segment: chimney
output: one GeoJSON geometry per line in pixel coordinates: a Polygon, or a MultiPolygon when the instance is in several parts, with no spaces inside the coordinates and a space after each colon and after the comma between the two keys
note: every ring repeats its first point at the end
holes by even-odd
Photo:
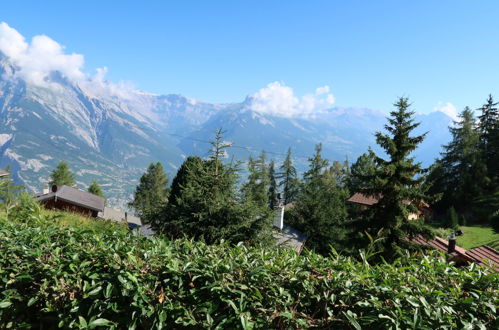
{"type": "Polygon", "coordinates": [[[49,192],[49,185],[47,184],[45,184],[43,188],[43,194],[48,194],[49,192]]]}
{"type": "Polygon", "coordinates": [[[456,241],[455,234],[453,231],[450,235],[448,243],[448,249],[447,251],[449,254],[455,251],[456,241]]]}

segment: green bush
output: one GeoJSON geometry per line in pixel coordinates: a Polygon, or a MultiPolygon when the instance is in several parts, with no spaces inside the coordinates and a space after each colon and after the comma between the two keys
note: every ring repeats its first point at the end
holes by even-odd
{"type": "Polygon", "coordinates": [[[497,315],[499,275],[474,266],[458,269],[448,264],[437,254],[417,257],[407,256],[389,264],[372,265],[337,255],[328,258],[312,253],[297,255],[294,251],[259,248],[248,248],[244,246],[212,245],[186,240],[168,241],[161,238],[149,239],[136,234],[128,234],[110,227],[100,233],[77,226],[61,226],[56,222],[14,222],[0,219],[0,328],[94,328],[98,327],[151,329],[158,328],[307,328],[311,327],[330,328],[495,328],[499,327],[497,315]]]}

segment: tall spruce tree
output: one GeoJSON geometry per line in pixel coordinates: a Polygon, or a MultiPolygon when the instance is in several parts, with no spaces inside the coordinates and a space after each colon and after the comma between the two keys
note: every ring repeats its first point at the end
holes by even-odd
{"type": "Polygon", "coordinates": [[[284,204],[289,204],[295,200],[299,190],[300,183],[297,177],[297,173],[296,169],[293,165],[291,152],[291,148],[288,148],[287,155],[276,176],[279,181],[279,186],[282,191],[284,204]]]}
{"type": "MultiPolygon", "coordinates": [[[[173,186],[175,200],[168,204],[156,228],[161,232],[173,238],[185,236],[203,240],[210,244],[225,240],[232,243],[244,241],[249,243],[269,241],[272,215],[266,204],[264,208],[258,206],[255,202],[239,199],[237,185],[239,174],[239,163],[226,163],[222,161],[229,145],[223,142],[221,129],[216,132],[215,140],[211,142],[210,159],[204,160],[189,158],[182,166],[182,180],[173,180],[179,182],[178,189],[173,186]]],[[[181,174],[180,170],[177,177],[181,174]]]]}
{"type": "Polygon", "coordinates": [[[268,197],[269,205],[270,209],[274,209],[278,205],[279,201],[278,196],[278,187],[276,177],[275,168],[275,164],[274,160],[271,160],[268,167],[269,171],[268,174],[269,180],[268,197]]]}
{"type": "Polygon", "coordinates": [[[451,142],[444,146],[444,151],[441,153],[442,157],[438,165],[441,169],[433,168],[432,174],[436,170],[440,171],[440,178],[436,178],[436,181],[431,191],[439,192],[443,193],[442,199],[437,205],[442,211],[454,206],[461,213],[468,213],[473,200],[482,193],[486,168],[483,163],[481,157],[479,134],[476,128],[476,123],[471,109],[467,107],[459,114],[459,119],[449,128],[452,138],[451,142]]]}
{"type": "Polygon", "coordinates": [[[75,186],[76,182],[75,181],[74,175],[70,170],[67,162],[65,161],[60,161],[57,166],[51,173],[51,178],[50,185],[58,185],[75,186]]]}
{"type": "Polygon", "coordinates": [[[291,212],[292,216],[292,224],[302,231],[308,236],[306,244],[308,248],[327,256],[331,251],[329,246],[333,246],[337,250],[343,250],[345,246],[346,231],[345,222],[347,217],[345,201],[348,196],[346,190],[342,187],[328,167],[328,161],[322,157],[322,145],[320,144],[315,147],[315,155],[309,159],[309,167],[303,176],[303,184],[295,204],[291,212]]]}
{"type": "Polygon", "coordinates": [[[487,169],[487,188],[492,191],[496,190],[499,183],[499,111],[497,107],[498,103],[494,101],[492,95],[489,95],[487,102],[478,110],[481,110],[481,114],[479,117],[479,125],[478,125],[480,136],[481,145],[483,153],[483,160],[487,169]]]}
{"type": "MultiPolygon", "coordinates": [[[[373,185],[363,190],[365,194],[379,199],[378,203],[368,208],[363,218],[356,222],[357,231],[361,233],[368,232],[373,238],[381,233],[379,248],[381,253],[386,257],[397,255],[401,248],[414,246],[405,240],[406,237],[412,237],[419,234],[428,236],[432,233],[425,228],[422,220],[408,220],[408,215],[417,211],[416,204],[429,200],[430,196],[426,193],[423,183],[425,170],[421,169],[421,163],[415,163],[411,154],[423,140],[426,135],[411,136],[412,131],[420,124],[413,121],[414,112],[409,110],[410,105],[407,98],[400,98],[394,105],[396,109],[390,113],[386,127],[387,135],[380,132],[375,133],[377,143],[383,148],[388,156],[388,161],[375,154],[375,162],[377,169],[373,175],[368,175],[364,178],[365,182],[372,182],[373,185]]],[[[361,239],[357,238],[351,242],[369,243],[367,238],[361,239]]]]}
{"type": "Polygon", "coordinates": [[[248,162],[248,169],[249,173],[247,183],[242,187],[242,191],[246,200],[251,201],[255,203],[260,206],[264,206],[268,205],[269,201],[268,194],[269,181],[269,177],[268,170],[266,162],[266,154],[263,150],[262,152],[257,160],[254,160],[250,155],[248,162]]]}
{"type": "Polygon", "coordinates": [[[373,186],[373,182],[368,182],[364,179],[367,177],[372,177],[376,170],[375,155],[370,147],[368,152],[361,155],[357,159],[350,168],[350,174],[348,180],[348,186],[351,193],[355,193],[360,192],[364,189],[373,186]]]}
{"type": "Polygon", "coordinates": [[[102,189],[96,180],[94,179],[88,188],[88,192],[101,197],[105,197],[104,193],[102,189]]]}
{"type": "Polygon", "coordinates": [[[166,206],[169,192],[168,183],[168,179],[160,162],[155,163],[157,164],[151,163],[144,174],[141,176],[140,181],[135,190],[134,195],[134,200],[128,204],[129,206],[134,208],[144,224],[152,223],[165,206],[166,206]]]}

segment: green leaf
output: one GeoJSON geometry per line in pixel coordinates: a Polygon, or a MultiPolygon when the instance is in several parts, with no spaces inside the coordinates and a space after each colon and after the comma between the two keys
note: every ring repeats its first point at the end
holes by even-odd
{"type": "Polygon", "coordinates": [[[33,305],[38,299],[38,297],[33,297],[28,301],[27,306],[29,307],[33,305]]]}
{"type": "Polygon", "coordinates": [[[81,316],[79,316],[79,322],[81,327],[87,328],[88,326],[86,320],[81,316]]]}
{"type": "Polygon", "coordinates": [[[361,326],[360,325],[357,321],[356,318],[356,314],[352,313],[349,309],[346,313],[344,312],[342,312],[348,320],[353,327],[358,330],[362,330],[361,326]]]}
{"type": "Polygon", "coordinates": [[[100,319],[96,319],[90,322],[89,326],[90,328],[94,328],[100,326],[106,326],[111,324],[111,321],[108,320],[103,318],[98,318],[100,319]]]}
{"type": "Polygon", "coordinates": [[[12,305],[12,302],[8,301],[2,301],[4,302],[0,302],[0,308],[6,308],[12,305]]]}

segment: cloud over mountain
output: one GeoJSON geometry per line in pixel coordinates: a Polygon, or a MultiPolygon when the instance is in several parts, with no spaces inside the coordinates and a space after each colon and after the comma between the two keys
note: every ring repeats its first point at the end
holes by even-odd
{"type": "Polygon", "coordinates": [[[450,102],[438,102],[437,106],[435,108],[434,106],[434,111],[438,111],[443,113],[447,115],[453,119],[454,121],[458,121],[458,111],[456,107],[450,102]]]}
{"type": "Polygon", "coordinates": [[[304,118],[311,117],[318,114],[326,109],[331,107],[334,103],[335,99],[328,86],[323,86],[316,89],[314,93],[310,93],[302,96],[301,98],[295,95],[293,89],[280,82],[273,82],[250,96],[252,110],[265,114],[288,118],[295,118],[293,117],[304,118]]]}

